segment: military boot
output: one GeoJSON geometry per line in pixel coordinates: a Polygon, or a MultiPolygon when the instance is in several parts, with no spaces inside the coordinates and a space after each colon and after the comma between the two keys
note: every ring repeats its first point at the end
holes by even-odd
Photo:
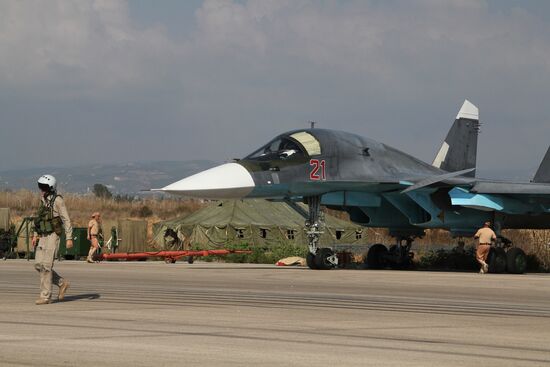
{"type": "Polygon", "coordinates": [[[64,298],[66,292],[70,285],[70,282],[66,280],[65,279],[59,289],[59,293],[58,300],[62,301],[64,298]]]}
{"type": "Polygon", "coordinates": [[[50,299],[40,298],[35,301],[36,306],[37,305],[51,304],[51,300],[50,299]]]}

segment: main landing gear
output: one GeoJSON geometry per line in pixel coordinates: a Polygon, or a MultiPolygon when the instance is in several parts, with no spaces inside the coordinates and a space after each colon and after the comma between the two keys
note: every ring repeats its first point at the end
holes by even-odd
{"type": "Polygon", "coordinates": [[[414,238],[410,237],[401,237],[397,239],[397,243],[389,246],[389,248],[382,244],[375,244],[370,247],[365,260],[365,264],[368,269],[383,269],[388,267],[396,269],[407,269],[412,265],[413,253],[410,251],[414,238]]]}
{"type": "Polygon", "coordinates": [[[526,271],[527,263],[527,258],[525,253],[521,248],[513,247],[512,241],[503,236],[499,235],[496,242],[495,246],[491,246],[487,261],[490,273],[502,273],[506,272],[514,274],[522,274],[526,271]]]}
{"type": "Polygon", "coordinates": [[[319,196],[314,196],[310,197],[306,197],[305,200],[309,208],[308,220],[306,222],[306,232],[308,239],[308,253],[306,257],[307,266],[311,269],[328,270],[338,266],[338,258],[331,248],[319,248],[320,238],[323,232],[324,226],[324,221],[321,215],[320,207],[321,197],[319,196]]]}

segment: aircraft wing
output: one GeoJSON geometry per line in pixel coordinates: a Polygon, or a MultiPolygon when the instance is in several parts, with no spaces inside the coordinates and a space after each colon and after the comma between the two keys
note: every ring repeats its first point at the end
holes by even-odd
{"type": "Polygon", "coordinates": [[[550,183],[520,182],[510,182],[494,180],[479,180],[461,177],[455,177],[459,172],[437,176],[433,176],[417,182],[403,190],[402,193],[406,193],[423,188],[430,187],[459,187],[477,194],[490,194],[513,195],[550,195],[550,183]]]}
{"type": "Polygon", "coordinates": [[[463,170],[460,171],[447,173],[439,175],[432,176],[422,180],[409,187],[402,191],[402,193],[406,193],[420,188],[429,186],[440,182],[444,182],[453,178],[465,175],[474,171],[475,171],[475,168],[472,168],[463,170]]]}
{"type": "Polygon", "coordinates": [[[517,195],[550,195],[550,184],[538,183],[517,183],[509,182],[487,181],[477,181],[469,191],[480,194],[494,194],[517,195]]]}
{"type": "Polygon", "coordinates": [[[401,192],[404,193],[410,192],[424,187],[443,186],[451,187],[455,186],[466,190],[471,193],[480,194],[505,195],[514,196],[541,196],[550,195],[550,146],[536,173],[532,182],[515,182],[462,177],[470,171],[464,170],[446,173],[425,178],[416,182],[401,192]]]}
{"type": "Polygon", "coordinates": [[[497,194],[519,196],[525,196],[550,195],[550,147],[549,147],[532,181],[533,182],[510,182],[486,180],[478,180],[468,191],[480,194],[497,194]]]}

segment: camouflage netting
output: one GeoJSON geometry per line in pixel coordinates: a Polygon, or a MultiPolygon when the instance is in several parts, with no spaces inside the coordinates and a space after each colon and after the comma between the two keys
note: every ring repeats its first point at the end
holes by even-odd
{"type": "MultiPolygon", "coordinates": [[[[188,216],[156,223],[153,228],[153,242],[157,248],[174,249],[172,244],[164,239],[166,230],[173,229],[186,248],[193,248],[212,249],[224,247],[231,244],[246,244],[252,246],[270,247],[275,245],[286,244],[298,246],[307,246],[307,237],[304,230],[304,218],[287,204],[282,202],[270,202],[266,200],[254,199],[246,200],[230,200],[215,203],[188,216]]],[[[321,246],[335,244],[366,244],[366,233],[361,227],[350,222],[326,215],[325,219],[326,227],[321,239],[321,246]]]]}
{"type": "MultiPolygon", "coordinates": [[[[152,250],[147,243],[147,222],[144,220],[136,220],[122,219],[118,221],[118,236],[120,240],[118,246],[117,252],[135,252],[148,251],[152,250]]],[[[104,231],[111,231],[107,228],[103,228],[105,238],[109,238],[110,233],[104,231]]]]}

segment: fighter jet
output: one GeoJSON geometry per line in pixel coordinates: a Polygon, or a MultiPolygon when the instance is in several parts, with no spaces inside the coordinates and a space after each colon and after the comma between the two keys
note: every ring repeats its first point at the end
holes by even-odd
{"type": "MultiPolygon", "coordinates": [[[[467,99],[461,107],[447,136],[431,165],[383,143],[347,132],[315,128],[294,130],[277,136],[268,143],[242,159],[215,167],[178,181],[157,190],[182,196],[213,199],[244,198],[265,198],[293,202],[302,201],[309,206],[306,224],[309,240],[308,267],[315,269],[329,269],[337,265],[337,258],[331,246],[319,247],[319,235],[323,227],[320,211],[321,206],[347,212],[353,222],[369,227],[385,227],[397,242],[391,246],[380,244],[371,246],[367,255],[368,266],[372,268],[391,266],[401,267],[410,264],[412,244],[415,238],[422,237],[425,230],[438,228],[448,230],[455,237],[470,236],[486,221],[491,221],[500,236],[502,229],[550,229],[550,148],[531,182],[510,182],[476,178],[475,172],[479,126],[479,109],[467,99]]],[[[523,272],[525,268],[525,255],[518,247],[505,253],[501,248],[495,256],[512,272],[523,272]]],[[[503,236],[501,242],[510,243],[503,236]]]]}

